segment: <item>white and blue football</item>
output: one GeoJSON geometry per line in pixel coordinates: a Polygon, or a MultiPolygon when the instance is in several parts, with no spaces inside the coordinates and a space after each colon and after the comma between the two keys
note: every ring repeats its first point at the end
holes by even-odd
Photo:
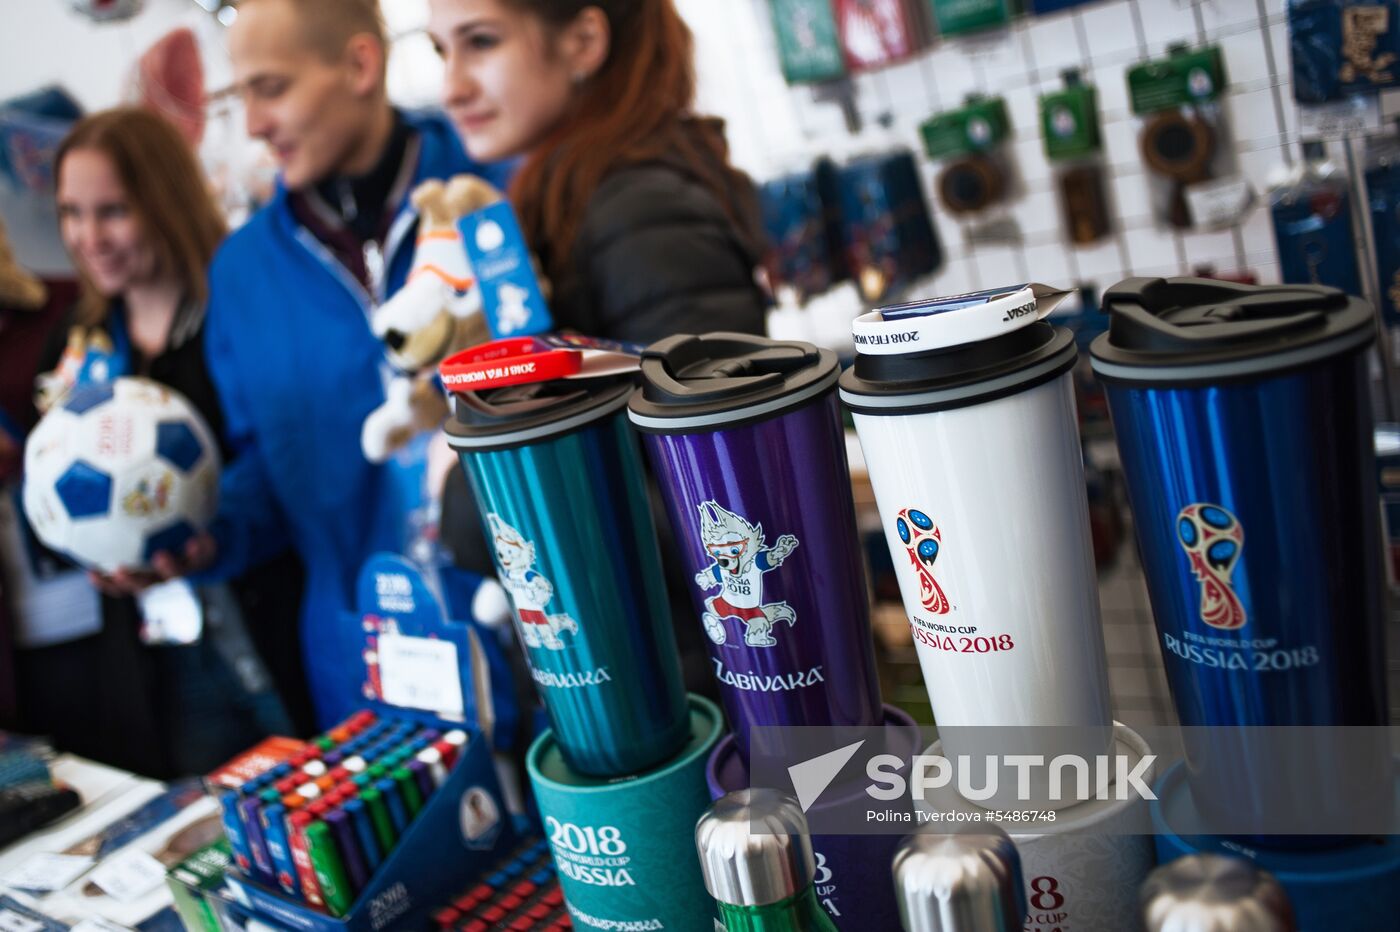
{"type": "Polygon", "coordinates": [[[128,377],[110,383],[81,385],[66,395],[44,416],[27,439],[24,466],[23,507],[35,534],[42,543],[85,567],[105,572],[148,568],[152,555],[165,549],[179,554],[188,539],[209,524],[215,514],[221,464],[217,444],[200,415],[182,395],[149,379],[128,377]]]}

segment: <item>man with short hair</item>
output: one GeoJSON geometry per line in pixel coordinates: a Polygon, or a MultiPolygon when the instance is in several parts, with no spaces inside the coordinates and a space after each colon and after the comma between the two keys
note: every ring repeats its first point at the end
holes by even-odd
{"type": "Polygon", "coordinates": [[[157,564],[164,575],[205,566],[207,575],[234,576],[291,542],[307,566],[307,590],[300,623],[304,662],[319,722],[325,727],[347,716],[362,699],[364,634],[351,612],[358,573],[367,556],[381,550],[401,552],[405,546],[406,498],[389,467],[369,464],[360,450],[360,424],[383,400],[384,348],[369,329],[370,310],[403,284],[411,265],[416,217],[406,197],[420,181],[473,171],[504,187],[503,170],[474,165],[445,120],[435,116],[411,116],[391,108],[385,86],[387,38],[376,0],[243,0],[228,37],[236,84],[246,108],[248,132],[269,144],[282,170],[276,197],[228,240],[213,262],[205,353],[225,411],[228,437],[238,454],[223,472],[219,518],[178,560],[168,555],[157,564]]]}

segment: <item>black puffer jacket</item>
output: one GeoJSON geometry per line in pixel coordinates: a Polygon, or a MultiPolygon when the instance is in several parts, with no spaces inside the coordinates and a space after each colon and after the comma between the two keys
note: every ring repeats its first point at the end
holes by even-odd
{"type": "Polygon", "coordinates": [[[715,194],[680,168],[661,161],[620,167],[605,178],[591,200],[563,275],[558,277],[551,306],[558,325],[586,335],[646,344],[676,333],[724,330],[763,333],[765,300],[754,278],[761,247],[734,224],[715,194]]]}

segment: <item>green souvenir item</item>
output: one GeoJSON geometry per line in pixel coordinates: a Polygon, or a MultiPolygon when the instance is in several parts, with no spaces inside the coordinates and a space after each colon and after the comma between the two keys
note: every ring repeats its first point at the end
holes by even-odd
{"type": "Polygon", "coordinates": [[[773,23],[777,41],[782,72],[789,83],[809,83],[833,80],[845,75],[845,67],[835,21],[829,0],[770,0],[773,23]]]}
{"type": "Polygon", "coordinates": [[[1019,9],[1019,0],[929,0],[940,33],[946,37],[993,28],[1005,25],[1019,9]]]}
{"type": "Polygon", "coordinates": [[[1223,58],[1218,46],[1208,46],[1192,50],[1184,46],[1173,46],[1165,58],[1144,62],[1130,68],[1127,74],[1132,109],[1135,114],[1142,115],[1183,106],[1209,103],[1217,99],[1225,89],[1227,81],[1223,58]]]}
{"type": "Polygon", "coordinates": [[[1083,158],[1097,153],[1101,146],[1096,89],[1091,85],[1082,84],[1077,71],[1065,72],[1065,89],[1040,96],[1040,113],[1046,156],[1052,160],[1083,158]]]}
{"type": "Polygon", "coordinates": [[[1004,139],[1009,131],[1009,122],[1003,98],[986,98],[971,95],[962,108],[936,115],[923,123],[920,128],[926,151],[931,159],[950,158],[988,150],[1004,139]]]}

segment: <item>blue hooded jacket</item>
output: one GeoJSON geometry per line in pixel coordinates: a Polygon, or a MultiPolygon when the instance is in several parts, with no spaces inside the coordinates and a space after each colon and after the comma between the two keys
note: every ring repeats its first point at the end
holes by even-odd
{"type": "MultiPolygon", "coordinates": [[[[384,401],[384,347],[370,330],[369,315],[382,296],[371,296],[293,216],[285,189],[276,196],[225,242],[212,263],[205,340],[207,362],[224,409],[227,438],[235,453],[221,478],[219,515],[211,529],[218,545],[218,562],[205,576],[230,578],[293,544],[307,567],[307,587],[300,618],[303,653],[311,694],[323,728],[340,721],[362,704],[364,636],[352,611],[357,574],[370,553],[403,551],[407,497],[391,467],[369,464],[359,446],[364,418],[384,401]]],[[[471,171],[504,188],[508,168],[479,165],[469,159],[449,124],[439,115],[403,114],[419,135],[420,147],[414,183],[471,171]]],[[[416,215],[408,202],[399,206],[384,248],[386,293],[391,294],[403,285],[412,264],[416,215]]]]}

